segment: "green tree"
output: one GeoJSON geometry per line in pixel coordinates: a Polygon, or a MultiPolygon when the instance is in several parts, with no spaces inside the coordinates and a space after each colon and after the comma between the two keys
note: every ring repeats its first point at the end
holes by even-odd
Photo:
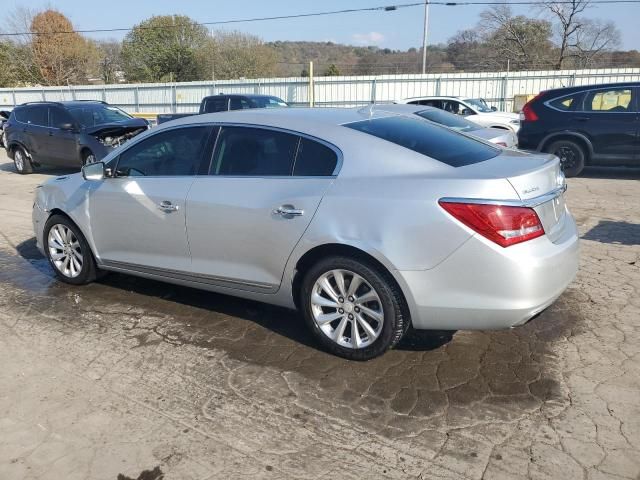
{"type": "Polygon", "coordinates": [[[264,43],[259,37],[239,32],[224,32],[220,31],[215,33],[210,43],[209,49],[203,63],[208,64],[208,71],[213,73],[214,77],[218,79],[256,78],[272,76],[275,71],[277,60],[275,51],[264,43]]]}
{"type": "Polygon", "coordinates": [[[154,16],[135,26],[126,36],[123,42],[121,55],[122,67],[128,81],[154,82],[163,81],[189,81],[201,79],[206,75],[201,56],[207,45],[208,33],[207,29],[186,16],[175,15],[154,16]]]}
{"type": "Polygon", "coordinates": [[[338,68],[335,64],[331,63],[325,71],[324,75],[327,76],[340,76],[341,74],[338,68]]]}

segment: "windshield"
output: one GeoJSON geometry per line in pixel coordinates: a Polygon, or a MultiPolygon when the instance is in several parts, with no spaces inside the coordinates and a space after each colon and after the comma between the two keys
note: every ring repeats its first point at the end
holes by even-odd
{"type": "Polygon", "coordinates": [[[69,112],[77,123],[83,127],[91,127],[106,124],[123,122],[132,118],[132,117],[116,107],[102,104],[89,104],[85,105],[69,107],[69,112]]]}
{"type": "Polygon", "coordinates": [[[431,121],[461,132],[471,132],[483,128],[457,115],[437,109],[428,110],[416,112],[417,115],[431,121]]]}
{"type": "Polygon", "coordinates": [[[469,104],[478,111],[482,113],[490,113],[494,111],[489,106],[485,100],[481,98],[477,99],[465,99],[464,101],[469,104]]]}
{"type": "Polygon", "coordinates": [[[273,96],[267,97],[256,97],[251,99],[254,104],[255,104],[256,108],[271,108],[288,107],[288,104],[281,99],[277,97],[273,96]]]}
{"type": "Polygon", "coordinates": [[[481,162],[497,156],[501,151],[484,143],[435,124],[417,118],[398,115],[350,123],[344,126],[382,139],[404,147],[453,167],[459,167],[481,162]]]}

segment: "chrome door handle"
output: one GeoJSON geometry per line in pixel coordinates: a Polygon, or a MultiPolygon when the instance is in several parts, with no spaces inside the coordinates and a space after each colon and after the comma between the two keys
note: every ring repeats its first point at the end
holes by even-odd
{"type": "Polygon", "coordinates": [[[285,218],[291,218],[295,216],[300,216],[304,215],[304,210],[299,209],[295,209],[292,205],[282,205],[272,212],[285,218]]]}
{"type": "Polygon", "coordinates": [[[169,201],[162,201],[158,206],[159,209],[164,211],[167,212],[175,211],[179,210],[179,206],[175,205],[174,205],[169,201]]]}

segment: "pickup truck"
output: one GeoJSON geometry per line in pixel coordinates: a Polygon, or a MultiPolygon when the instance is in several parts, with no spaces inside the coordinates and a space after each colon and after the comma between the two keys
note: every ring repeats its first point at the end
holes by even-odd
{"type": "Polygon", "coordinates": [[[204,97],[201,102],[198,113],[159,114],[157,117],[157,123],[159,124],[193,115],[225,111],[258,108],[269,108],[288,107],[288,104],[278,97],[265,95],[249,95],[227,94],[221,94],[217,95],[204,97]]]}

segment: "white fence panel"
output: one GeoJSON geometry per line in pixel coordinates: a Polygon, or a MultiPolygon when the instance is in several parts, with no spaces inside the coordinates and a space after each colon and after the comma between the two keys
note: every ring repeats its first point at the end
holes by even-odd
{"type": "MultiPolygon", "coordinates": [[[[314,82],[314,97],[316,106],[330,106],[345,107],[365,105],[371,102],[388,103],[398,99],[430,95],[445,95],[482,98],[501,109],[512,110],[515,95],[534,95],[543,90],[568,86],[621,82],[640,81],[640,69],[635,68],[552,71],[460,73],[334,77],[315,77],[314,82]]],[[[150,113],[195,112],[203,96],[226,93],[264,94],[278,96],[294,106],[307,106],[311,99],[308,77],[245,79],[200,82],[112,85],[97,86],[35,87],[8,89],[0,89],[0,109],[10,109],[18,104],[37,101],[90,100],[102,100],[131,112],[150,113]]]]}

